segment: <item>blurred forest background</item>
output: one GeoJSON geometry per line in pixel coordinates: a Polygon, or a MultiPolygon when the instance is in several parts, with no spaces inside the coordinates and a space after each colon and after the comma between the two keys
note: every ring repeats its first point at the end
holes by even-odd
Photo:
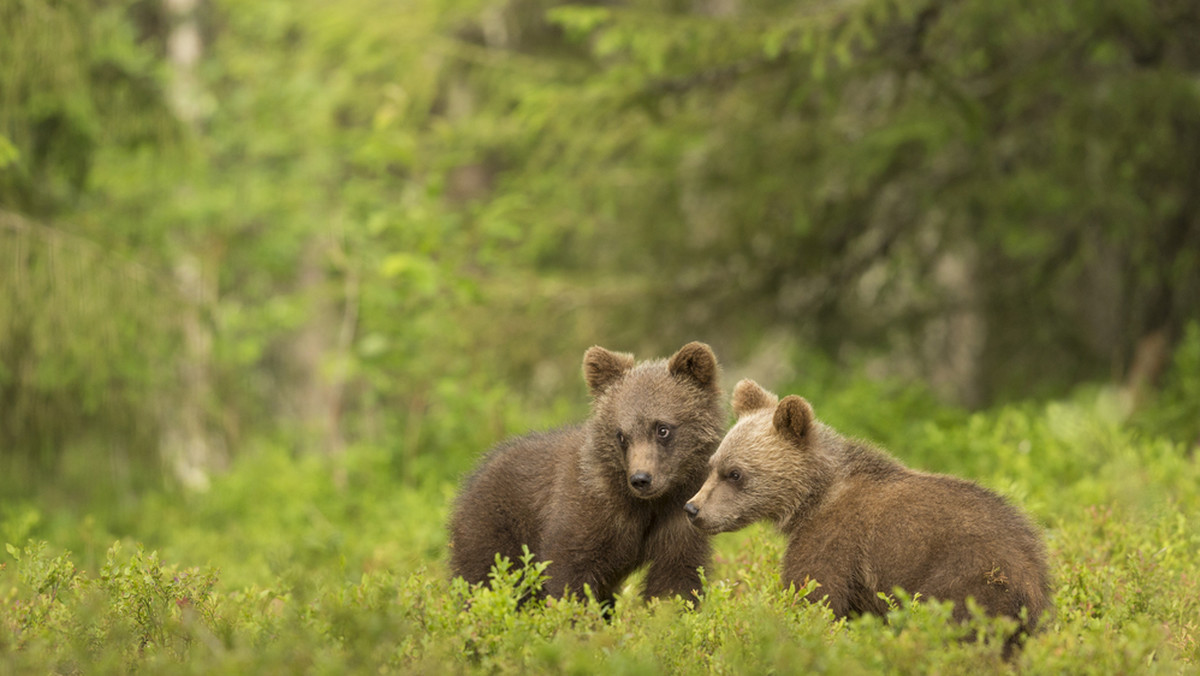
{"type": "Polygon", "coordinates": [[[689,0],[564,5],[538,0],[0,0],[0,491],[6,496],[128,501],[148,487],[203,486],[247,450],[268,439],[296,456],[335,456],[358,444],[386,449],[390,473],[408,484],[456,476],[499,437],[583,415],[587,404],[578,363],[590,344],[663,357],[691,338],[711,342],[733,378],[749,374],[772,386],[852,373],[926,384],[941,400],[969,408],[1063,393],[1083,382],[1120,386],[1127,414],[1152,397],[1157,428],[1193,445],[1200,431],[1200,376],[1169,367],[1182,346],[1200,345],[1200,5],[1192,0],[825,0],[807,3],[689,0]]]}

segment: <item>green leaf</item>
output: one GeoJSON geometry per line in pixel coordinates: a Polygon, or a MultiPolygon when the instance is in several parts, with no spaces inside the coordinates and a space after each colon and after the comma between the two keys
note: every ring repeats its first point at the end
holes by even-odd
{"type": "Polygon", "coordinates": [[[601,7],[587,7],[569,6],[555,8],[548,11],[546,17],[550,23],[559,25],[567,33],[568,37],[576,41],[582,41],[598,28],[609,21],[611,17],[611,10],[601,7]]]}
{"type": "Polygon", "coordinates": [[[5,136],[0,133],[0,169],[5,169],[8,165],[16,163],[20,157],[20,153],[14,144],[5,136]]]}
{"type": "Polygon", "coordinates": [[[791,38],[791,28],[786,29],[781,28],[769,31],[763,36],[763,54],[769,59],[774,59],[782,54],[790,36],[791,38]]]}

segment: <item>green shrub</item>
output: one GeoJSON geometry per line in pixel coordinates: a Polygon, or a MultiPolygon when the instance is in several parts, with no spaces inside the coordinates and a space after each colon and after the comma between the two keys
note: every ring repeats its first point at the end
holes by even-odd
{"type": "Polygon", "coordinates": [[[0,640],[0,648],[24,661],[46,660],[56,668],[71,671],[83,666],[103,663],[129,670],[139,664],[186,661],[192,645],[198,641],[214,641],[223,624],[216,613],[215,571],[162,565],[156,552],[147,553],[140,546],[128,557],[122,556],[119,542],[109,548],[106,563],[94,579],[76,568],[67,552],[52,557],[45,542],[31,542],[21,550],[7,544],[19,584],[11,588],[4,603],[3,621],[9,641],[0,640]]]}
{"type": "Polygon", "coordinates": [[[1153,404],[1138,412],[1138,421],[1147,431],[1168,436],[1187,445],[1193,454],[1200,445],[1200,375],[1200,329],[1200,322],[1193,321],[1187,325],[1180,343],[1175,349],[1170,367],[1164,377],[1161,389],[1154,398],[1153,404]]]}
{"type": "Polygon", "coordinates": [[[948,606],[895,593],[888,616],[836,621],[820,599],[820,586],[784,590],[778,582],[785,543],[768,523],[717,536],[701,607],[678,598],[643,602],[637,592],[641,572],[630,578],[607,615],[593,599],[531,600],[518,607],[548,571],[530,559],[497,562],[489,587],[448,579],[444,519],[456,488],[455,476],[400,488],[384,449],[355,446],[341,459],[293,458],[268,445],[242,459],[204,494],[147,497],[123,540],[112,546],[114,524],[16,503],[0,511],[0,531],[7,538],[35,537],[86,549],[80,557],[36,541],[20,548],[10,544],[0,572],[0,665],[33,672],[246,673],[252,672],[515,673],[991,673],[1195,673],[1200,670],[1200,533],[1192,522],[1200,510],[1200,463],[1179,444],[1122,421],[1111,393],[1089,388],[1064,401],[1010,405],[977,413],[924,411],[935,403],[922,397],[872,396],[869,382],[813,401],[830,418],[861,416],[862,398],[895,427],[884,444],[912,466],[964,475],[993,488],[1030,513],[1046,534],[1055,592],[1053,611],[1010,664],[1001,659],[1001,637],[1012,628],[1010,620],[976,617],[964,627],[948,622],[948,606]]]}

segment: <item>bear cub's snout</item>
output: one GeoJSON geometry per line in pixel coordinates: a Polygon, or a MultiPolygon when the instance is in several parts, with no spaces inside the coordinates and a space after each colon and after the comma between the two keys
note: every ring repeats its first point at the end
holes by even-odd
{"type": "Polygon", "coordinates": [[[643,493],[650,489],[653,480],[651,475],[647,472],[643,471],[639,471],[631,475],[629,479],[630,486],[639,492],[643,493]]]}

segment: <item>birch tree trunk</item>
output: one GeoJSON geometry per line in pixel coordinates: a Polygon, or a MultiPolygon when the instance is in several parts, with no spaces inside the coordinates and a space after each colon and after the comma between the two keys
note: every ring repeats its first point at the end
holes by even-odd
{"type": "Polygon", "coordinates": [[[342,398],[345,378],[343,365],[353,334],[357,307],[355,294],[348,285],[346,292],[346,313],[340,317],[336,304],[336,294],[325,271],[329,263],[330,252],[336,251],[336,245],[330,238],[314,234],[310,238],[298,263],[296,291],[307,306],[306,320],[297,330],[289,348],[291,392],[291,411],[294,426],[304,434],[306,447],[325,454],[337,454],[345,447],[341,427],[342,398]]]}
{"type": "MultiPolygon", "coordinates": [[[[173,276],[183,302],[180,311],[180,324],[183,340],[183,354],[179,365],[181,389],[178,398],[161,413],[164,417],[162,449],[164,464],[185,487],[203,491],[209,484],[209,473],[226,461],[227,455],[222,443],[209,424],[209,408],[215,401],[213,382],[213,328],[204,318],[211,316],[217,297],[215,273],[193,242],[188,242],[181,248],[185,251],[174,263],[173,276]]],[[[202,108],[202,92],[196,73],[196,67],[202,54],[202,40],[197,18],[200,0],[164,0],[171,26],[167,39],[167,56],[171,71],[171,103],[176,115],[187,125],[194,126],[199,120],[202,108]]]]}

